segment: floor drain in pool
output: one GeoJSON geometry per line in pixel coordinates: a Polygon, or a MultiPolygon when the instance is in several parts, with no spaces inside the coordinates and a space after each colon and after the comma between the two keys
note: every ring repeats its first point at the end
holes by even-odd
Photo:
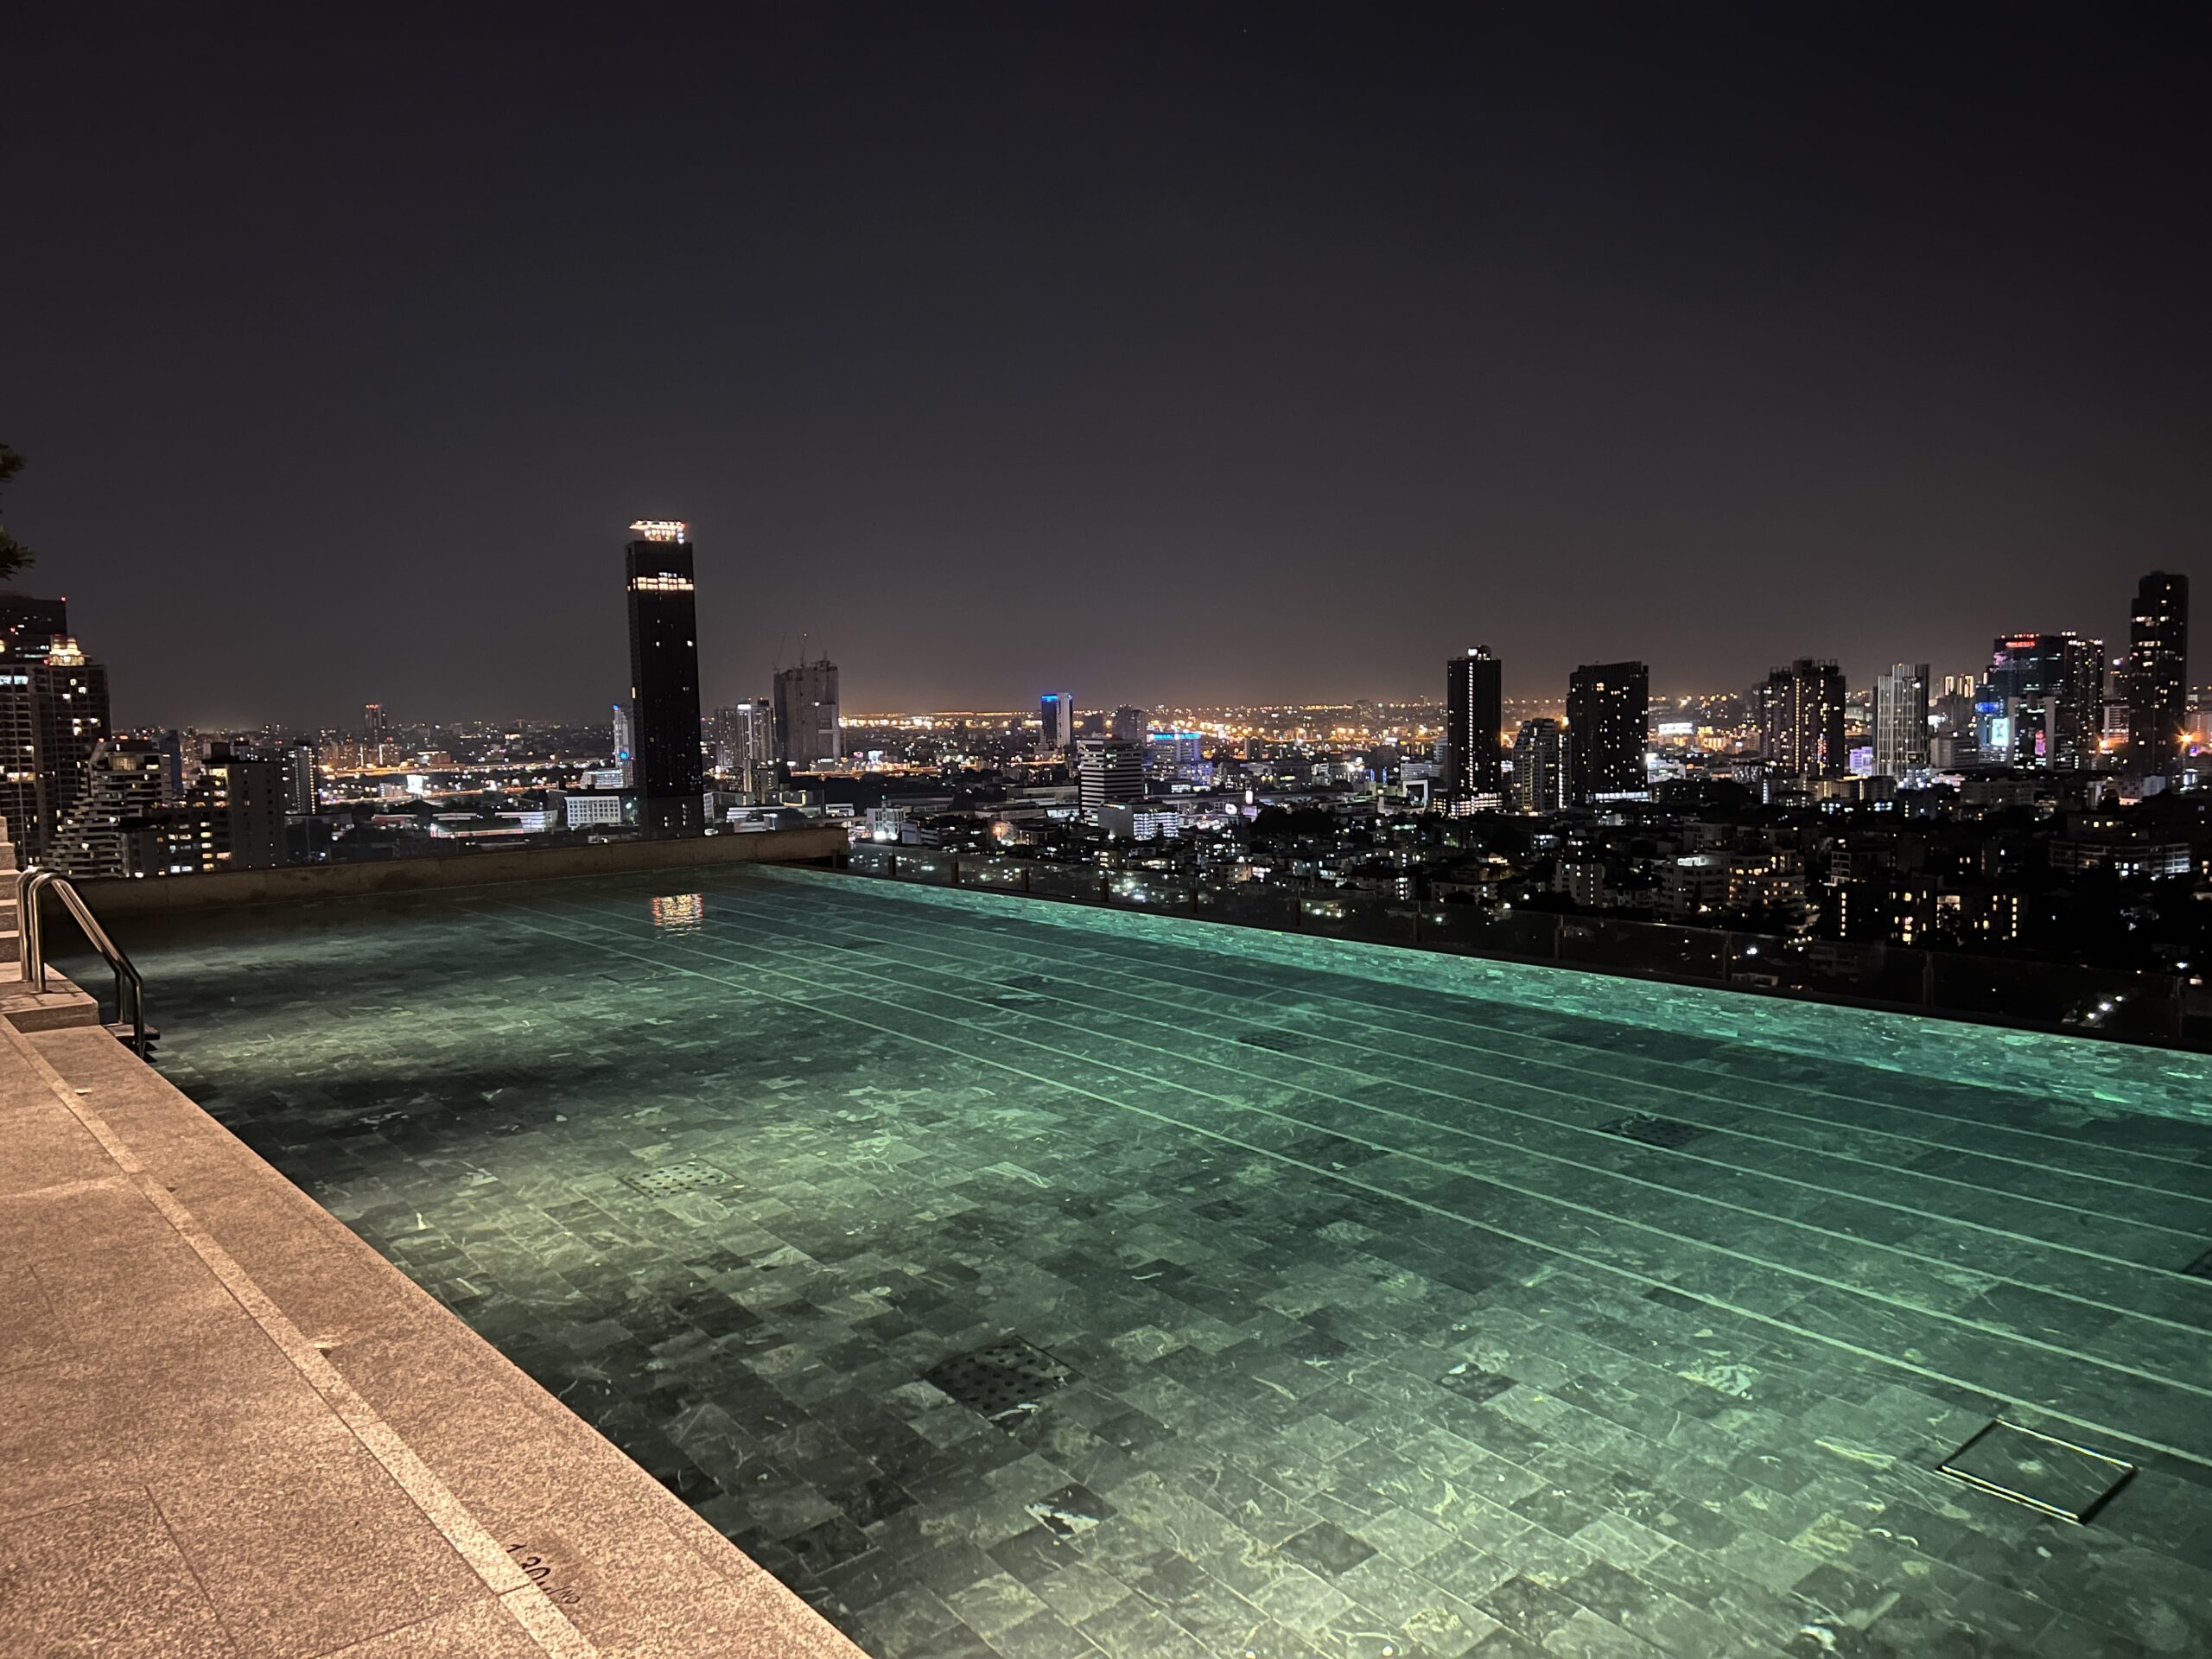
{"type": "Polygon", "coordinates": [[[2000,1420],[1993,1421],[1937,1466],[1938,1472],[1969,1486],[2077,1524],[2083,1523],[2136,1472],[2137,1465],[2000,1420]]]}
{"type": "Polygon", "coordinates": [[[1002,1426],[1011,1426],[1038,1409],[1042,1395],[1061,1387],[1076,1376],[1072,1370],[1040,1349],[1020,1338],[1010,1337],[988,1347],[947,1358],[925,1374],[925,1380],[963,1406],[1002,1426]]]}
{"type": "Polygon", "coordinates": [[[620,1178],[626,1185],[647,1196],[658,1197],[730,1185],[730,1178],[723,1171],[699,1160],[683,1160],[620,1178]]]}
{"type": "Polygon", "coordinates": [[[1311,1036],[1300,1033],[1274,1031],[1265,1031],[1238,1037],[1236,1040],[1240,1044],[1280,1052],[1296,1052],[1312,1047],[1316,1039],[1311,1036]]]}
{"type": "Polygon", "coordinates": [[[1638,1115],[1630,1116],[1605,1126],[1605,1132],[1658,1147],[1671,1149],[1678,1148],[1700,1137],[1704,1131],[1700,1126],[1668,1118],[1638,1115]]]}
{"type": "Polygon", "coordinates": [[[2186,1274],[2204,1278],[2212,1279],[2212,1249],[2208,1249],[2183,1268],[2182,1272],[2186,1274]]]}

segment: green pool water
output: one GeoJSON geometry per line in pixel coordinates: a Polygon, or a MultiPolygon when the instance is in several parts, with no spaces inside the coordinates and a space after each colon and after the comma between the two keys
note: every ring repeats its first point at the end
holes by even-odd
{"type": "MultiPolygon", "coordinates": [[[[801,872],[743,868],[321,904],[119,929],[147,976],[164,1071],[290,1177],[876,1655],[2119,1654],[2212,1651],[2212,1139],[2196,1058],[801,872]],[[2003,1433],[1967,1454],[1975,1486],[1937,1469],[1997,1419],[2138,1468],[2083,1526],[1987,1491],[2049,1478],[2003,1433]]],[[[2066,1452],[2069,1508],[2106,1464],[2066,1452]]]]}

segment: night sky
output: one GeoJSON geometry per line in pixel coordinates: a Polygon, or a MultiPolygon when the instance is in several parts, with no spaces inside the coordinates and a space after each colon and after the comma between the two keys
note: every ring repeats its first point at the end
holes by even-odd
{"type": "Polygon", "coordinates": [[[1443,658],[1480,641],[1504,658],[1508,696],[1557,694],[1576,661],[1644,657],[1658,690],[1739,687],[1791,655],[1839,655],[1855,685],[1895,658],[1972,667],[1998,630],[2076,627],[2118,639],[2140,572],[2201,568],[2212,510],[2212,156],[2202,7],[1752,6],[848,5],[794,3],[640,22],[634,7],[18,8],[0,42],[0,435],[27,455],[7,524],[41,554],[27,588],[63,594],[126,722],[339,722],[376,697],[402,719],[591,715],[626,689],[621,542],[637,516],[694,522],[709,700],[760,693],[805,633],[842,664],[846,708],[1017,706],[1063,685],[1084,705],[1441,694],[1443,658]]]}

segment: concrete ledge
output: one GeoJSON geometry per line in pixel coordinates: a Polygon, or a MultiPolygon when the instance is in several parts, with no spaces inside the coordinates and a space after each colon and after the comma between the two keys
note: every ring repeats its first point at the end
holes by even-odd
{"type": "Polygon", "coordinates": [[[0,1018],[21,1033],[100,1025],[98,1000],[51,966],[48,970],[48,990],[41,994],[26,988],[11,951],[0,964],[0,1018]]]}
{"type": "Polygon", "coordinates": [[[790,1592],[115,1040],[99,1028],[27,1036],[0,1029],[0,1651],[194,1656],[408,1656],[412,1659],[856,1659],[860,1652],[790,1592]]]}
{"type": "Polygon", "coordinates": [[[367,863],[341,863],[142,879],[86,879],[75,883],[100,918],[336,898],[742,863],[820,861],[837,857],[849,847],[849,832],[841,823],[741,834],[510,849],[367,863]]]}

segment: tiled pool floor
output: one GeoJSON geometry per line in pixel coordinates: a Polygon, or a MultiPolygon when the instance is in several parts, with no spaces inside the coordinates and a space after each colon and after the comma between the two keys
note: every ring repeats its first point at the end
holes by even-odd
{"type": "Polygon", "coordinates": [[[882,1659],[977,1655],[2045,1654],[2212,1652],[2212,1279],[2187,1271],[2212,1245],[2212,1124],[2080,1105],[1568,1013],[1596,981],[1526,970],[1515,1001],[1357,976],[1263,959],[1230,930],[1133,926],[813,873],[739,870],[343,903],[133,931],[173,1077],[246,1140],[882,1659]],[[1998,1414],[2144,1465],[2087,1527],[2044,1516],[1933,1471],[1998,1414]],[[1029,1370],[955,1362],[1014,1338],[1029,1370]]]}

